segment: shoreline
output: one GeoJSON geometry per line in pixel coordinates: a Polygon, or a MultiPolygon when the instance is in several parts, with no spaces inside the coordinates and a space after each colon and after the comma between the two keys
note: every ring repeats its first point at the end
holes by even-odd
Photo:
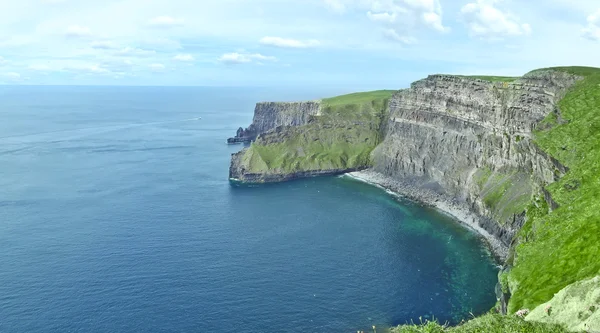
{"type": "Polygon", "coordinates": [[[503,263],[508,255],[508,248],[501,243],[498,239],[480,226],[478,222],[480,218],[468,209],[450,201],[440,194],[406,183],[393,179],[375,171],[369,169],[367,170],[351,172],[342,175],[380,188],[394,196],[409,199],[418,203],[435,209],[455,219],[462,225],[470,229],[479,235],[485,240],[493,255],[499,262],[503,263]]]}

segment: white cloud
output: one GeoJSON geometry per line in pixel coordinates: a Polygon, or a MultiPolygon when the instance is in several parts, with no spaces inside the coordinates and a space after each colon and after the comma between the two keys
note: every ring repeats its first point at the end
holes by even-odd
{"type": "Polygon", "coordinates": [[[339,13],[343,13],[346,9],[346,5],[343,0],[324,0],[324,2],[326,6],[327,7],[333,11],[339,13]]]}
{"type": "Polygon", "coordinates": [[[133,71],[135,63],[129,59],[112,59],[110,60],[104,61],[98,66],[100,67],[114,73],[122,73],[129,72],[133,71]]]}
{"type": "Polygon", "coordinates": [[[408,45],[416,43],[416,39],[414,37],[406,36],[401,36],[396,30],[392,29],[385,29],[383,33],[384,37],[385,37],[393,41],[408,45]]]}
{"type": "Polygon", "coordinates": [[[191,62],[195,60],[193,56],[190,54],[177,54],[173,59],[177,61],[187,62],[191,62]]]}
{"type": "Polygon", "coordinates": [[[96,49],[109,50],[116,49],[118,48],[116,44],[114,42],[110,41],[93,41],[90,45],[90,47],[96,49]]]}
{"type": "Polygon", "coordinates": [[[321,44],[319,41],[313,39],[305,41],[275,37],[270,37],[266,36],[268,37],[264,37],[260,40],[260,44],[264,45],[271,46],[286,48],[306,48],[315,47],[321,44]]]}
{"type": "Polygon", "coordinates": [[[68,37],[86,37],[91,36],[91,31],[88,27],[77,25],[72,25],[67,28],[65,35],[68,37]]]}
{"type": "Polygon", "coordinates": [[[386,12],[382,13],[373,13],[369,11],[368,10],[367,15],[369,19],[375,22],[388,23],[394,23],[396,20],[396,13],[392,13],[392,14],[386,12]]]}
{"type": "Polygon", "coordinates": [[[76,69],[87,72],[94,73],[108,73],[109,71],[108,69],[104,68],[99,65],[92,65],[83,67],[79,68],[76,68],[76,69]]]}
{"type": "Polygon", "coordinates": [[[588,16],[587,20],[588,24],[585,28],[582,29],[582,33],[583,37],[595,41],[600,41],[600,9],[598,11],[588,16]]]}
{"type": "Polygon", "coordinates": [[[494,6],[500,0],[476,0],[476,2],[468,4],[462,7],[461,12],[462,19],[467,26],[471,36],[487,39],[503,39],[504,37],[526,35],[531,33],[531,28],[529,24],[525,23],[520,23],[518,19],[509,13],[502,11],[494,6]]]}
{"type": "Polygon", "coordinates": [[[237,64],[250,63],[254,61],[276,61],[277,58],[270,56],[265,56],[261,54],[251,54],[239,53],[236,52],[232,53],[227,53],[222,55],[218,60],[223,63],[228,64],[237,64]]]}
{"type": "Polygon", "coordinates": [[[156,51],[152,50],[148,50],[137,48],[129,47],[125,47],[115,52],[114,55],[118,56],[131,57],[146,57],[151,56],[156,54],[156,51]]]}
{"type": "Polygon", "coordinates": [[[369,20],[377,24],[381,25],[385,38],[406,43],[408,40],[415,41],[414,35],[426,29],[430,29],[442,33],[450,32],[450,28],[443,25],[442,20],[442,8],[439,0],[324,0],[327,6],[338,12],[343,12],[352,8],[358,10],[364,10],[369,20]]]}
{"type": "Polygon", "coordinates": [[[152,71],[156,72],[160,72],[166,69],[165,65],[158,63],[152,63],[154,64],[150,64],[149,67],[152,71]]]}
{"type": "Polygon", "coordinates": [[[138,44],[141,46],[146,46],[150,48],[156,49],[169,50],[176,50],[183,49],[179,41],[166,38],[159,38],[155,37],[153,38],[149,38],[141,40],[138,44]]]}
{"type": "Polygon", "coordinates": [[[169,16],[159,16],[150,20],[149,23],[150,26],[157,27],[166,28],[179,26],[183,25],[184,21],[183,19],[171,17],[169,16]]]}
{"type": "Polygon", "coordinates": [[[7,62],[4,58],[0,56],[0,65],[2,65],[6,63],[7,62]]]}
{"type": "Polygon", "coordinates": [[[4,73],[3,76],[8,79],[14,81],[18,81],[22,78],[20,74],[15,72],[7,72],[9,73],[4,73]]]}
{"type": "Polygon", "coordinates": [[[32,64],[28,66],[28,68],[29,70],[45,72],[49,71],[53,71],[53,70],[50,66],[43,64],[32,64]]]}

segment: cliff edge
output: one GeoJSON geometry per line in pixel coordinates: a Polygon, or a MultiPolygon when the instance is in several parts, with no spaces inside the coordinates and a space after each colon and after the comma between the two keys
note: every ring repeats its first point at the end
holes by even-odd
{"type": "Polygon", "coordinates": [[[258,104],[256,110],[261,114],[255,114],[254,121],[243,134],[249,139],[253,140],[252,145],[233,155],[229,175],[230,179],[239,181],[256,183],[282,181],[296,178],[320,175],[329,175],[364,169],[372,166],[371,152],[383,138],[382,124],[388,113],[388,102],[392,91],[378,91],[374,92],[353,94],[312,102],[258,104]],[[272,116],[274,120],[265,120],[267,114],[272,116]]]}

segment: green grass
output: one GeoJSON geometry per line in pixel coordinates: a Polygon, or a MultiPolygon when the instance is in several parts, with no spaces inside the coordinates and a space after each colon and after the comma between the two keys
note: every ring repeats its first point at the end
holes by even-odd
{"type": "Polygon", "coordinates": [[[552,298],[554,294],[570,284],[596,275],[600,272],[600,69],[585,67],[561,67],[552,69],[567,72],[585,77],[560,101],[559,105],[563,119],[568,120],[566,124],[559,125],[549,121],[551,127],[535,133],[535,141],[544,150],[571,169],[560,181],[547,186],[547,190],[561,207],[550,213],[543,199],[539,198],[530,205],[527,214],[527,222],[519,234],[521,242],[516,249],[515,266],[509,274],[509,286],[513,294],[509,304],[509,311],[514,312],[522,308],[532,309],[552,298]]]}
{"type": "Polygon", "coordinates": [[[427,322],[417,325],[405,325],[396,327],[391,330],[392,333],[564,333],[568,332],[562,326],[542,323],[527,322],[522,319],[515,316],[503,316],[496,314],[488,314],[483,316],[473,319],[461,325],[454,327],[447,327],[434,322],[427,322]]]}
{"type": "Polygon", "coordinates": [[[519,214],[523,212],[531,201],[533,190],[530,177],[524,173],[520,173],[515,170],[509,173],[494,172],[488,168],[483,167],[474,174],[474,179],[480,191],[480,194],[485,204],[493,213],[498,222],[504,224],[513,218],[514,214],[519,214]]]}
{"type": "Polygon", "coordinates": [[[368,103],[372,101],[389,99],[396,90],[376,90],[378,91],[363,92],[355,93],[328,98],[322,99],[323,105],[328,106],[337,106],[368,103]]]}
{"type": "Polygon", "coordinates": [[[472,75],[461,75],[461,77],[471,78],[474,79],[478,79],[491,82],[512,82],[520,78],[521,77],[516,77],[496,76],[492,76],[472,75]]]}
{"type": "Polygon", "coordinates": [[[302,126],[287,128],[283,134],[272,133],[261,136],[244,154],[243,160],[246,169],[252,173],[273,174],[286,174],[304,171],[361,168],[371,166],[371,152],[381,141],[381,135],[380,126],[387,113],[387,102],[393,91],[376,91],[341,96],[323,100],[320,114],[312,123],[302,126]]]}

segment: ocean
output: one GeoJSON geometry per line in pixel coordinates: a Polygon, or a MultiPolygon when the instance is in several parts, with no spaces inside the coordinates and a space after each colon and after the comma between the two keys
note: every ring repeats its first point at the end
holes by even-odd
{"type": "Polygon", "coordinates": [[[352,332],[435,318],[450,324],[487,311],[494,305],[497,269],[481,239],[444,214],[408,201],[395,199],[382,190],[346,177],[327,177],[256,186],[241,186],[228,182],[229,158],[243,146],[226,144],[226,139],[251,121],[254,102],[268,100],[295,100],[325,97],[322,92],[259,88],[145,87],[48,87],[0,86],[0,303],[0,332],[352,332]]]}

